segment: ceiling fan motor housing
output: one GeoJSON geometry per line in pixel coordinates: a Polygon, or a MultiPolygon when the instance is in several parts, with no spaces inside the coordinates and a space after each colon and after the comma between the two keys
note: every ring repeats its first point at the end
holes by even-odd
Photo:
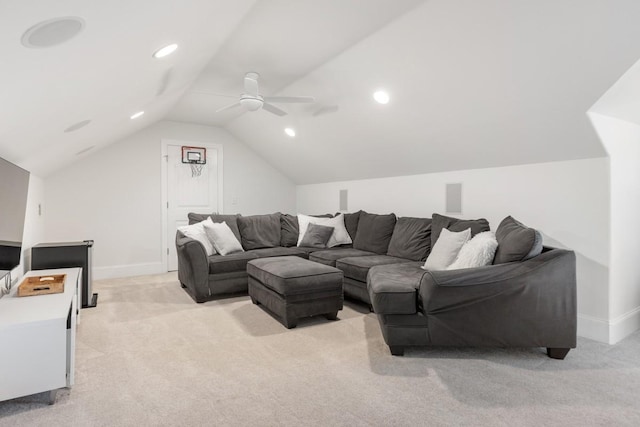
{"type": "Polygon", "coordinates": [[[263,107],[264,101],[263,97],[259,95],[257,96],[253,96],[245,94],[241,96],[240,102],[241,106],[245,108],[250,111],[255,111],[263,107]]]}

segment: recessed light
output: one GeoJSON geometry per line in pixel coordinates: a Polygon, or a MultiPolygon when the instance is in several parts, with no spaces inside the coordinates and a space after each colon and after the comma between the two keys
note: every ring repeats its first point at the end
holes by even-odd
{"type": "Polygon", "coordinates": [[[296,136],[296,133],[294,129],[292,128],[285,128],[284,130],[285,134],[292,138],[296,136]]]}
{"type": "Polygon", "coordinates": [[[58,17],[38,23],[27,30],[22,36],[21,41],[24,46],[30,48],[46,48],[61,44],[73,38],[84,28],[85,24],[84,20],[79,17],[58,17]]]}
{"type": "Polygon", "coordinates": [[[378,90],[373,94],[373,98],[379,103],[382,104],[386,104],[388,103],[390,99],[389,95],[386,91],[382,90],[378,90]]]}
{"type": "Polygon", "coordinates": [[[178,45],[174,43],[163,47],[154,52],[153,57],[156,58],[162,58],[167,56],[174,52],[178,47],[178,45]]]}
{"type": "Polygon", "coordinates": [[[130,119],[136,119],[142,116],[143,114],[144,116],[144,111],[140,111],[136,113],[131,116],[130,115],[130,119]]]}
{"type": "Polygon", "coordinates": [[[82,128],[91,123],[91,120],[84,120],[70,126],[63,131],[67,133],[73,132],[82,128]]]}

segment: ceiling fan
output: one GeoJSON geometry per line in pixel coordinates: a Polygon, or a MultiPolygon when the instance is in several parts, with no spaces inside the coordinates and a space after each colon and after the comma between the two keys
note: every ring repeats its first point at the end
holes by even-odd
{"type": "Polygon", "coordinates": [[[242,107],[249,111],[255,111],[262,109],[279,116],[284,116],[288,113],[272,104],[273,103],[311,103],[315,102],[315,98],[306,96],[264,96],[260,95],[258,87],[258,80],[259,74],[255,72],[247,72],[244,78],[244,93],[240,96],[240,100],[233,104],[224,107],[217,110],[216,113],[227,110],[242,107]]]}

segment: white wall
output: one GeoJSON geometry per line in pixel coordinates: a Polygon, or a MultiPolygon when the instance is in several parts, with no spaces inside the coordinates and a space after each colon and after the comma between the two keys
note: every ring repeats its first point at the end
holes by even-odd
{"type": "Polygon", "coordinates": [[[155,124],[123,140],[90,154],[70,166],[47,177],[45,181],[46,202],[44,208],[46,241],[73,241],[91,239],[95,241],[93,253],[95,277],[113,277],[162,272],[162,248],[161,169],[161,140],[167,139],[197,143],[217,143],[223,145],[224,190],[224,209],[226,213],[240,213],[246,215],[279,211],[290,212],[295,211],[295,187],[292,182],[223,129],[168,121],[155,124]]]}
{"type": "Polygon", "coordinates": [[[609,239],[609,158],[590,159],[417,175],[297,186],[298,213],[314,213],[339,210],[339,190],[348,189],[349,212],[361,209],[375,213],[395,213],[400,216],[430,217],[432,213],[445,213],[445,183],[463,183],[463,215],[457,215],[466,218],[486,217],[494,230],[505,216],[510,215],[543,233],[545,244],[573,249],[577,256],[579,335],[606,342],[609,316],[608,299],[609,239]]]}
{"type": "Polygon", "coordinates": [[[610,157],[611,167],[611,229],[609,311],[609,343],[615,343],[640,328],[640,178],[640,168],[637,164],[640,160],[640,125],[590,111],[589,116],[610,157]]]}

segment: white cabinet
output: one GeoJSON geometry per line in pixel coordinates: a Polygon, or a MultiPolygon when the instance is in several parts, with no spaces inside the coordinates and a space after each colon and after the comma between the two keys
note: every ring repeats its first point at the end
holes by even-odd
{"type": "Polygon", "coordinates": [[[50,403],[54,403],[56,391],[60,388],[73,386],[74,380],[76,324],[79,319],[78,303],[81,297],[79,293],[81,289],[81,268],[76,268],[31,271],[24,277],[58,274],[66,274],[64,289],[64,293],[23,297],[17,297],[17,289],[22,279],[13,287],[10,294],[0,299],[0,401],[47,391],[50,391],[50,403]]]}

